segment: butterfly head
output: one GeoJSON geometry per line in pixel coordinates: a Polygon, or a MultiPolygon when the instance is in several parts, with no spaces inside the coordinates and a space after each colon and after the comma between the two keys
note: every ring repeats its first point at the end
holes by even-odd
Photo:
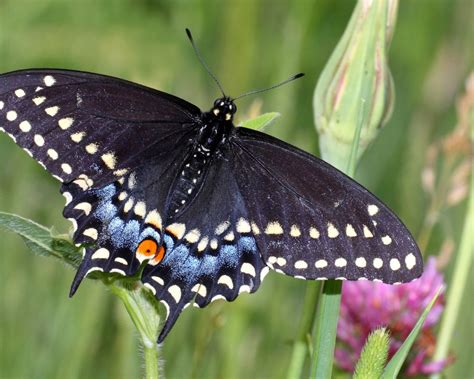
{"type": "Polygon", "coordinates": [[[210,112],[219,120],[226,121],[232,121],[234,115],[237,109],[236,105],[232,99],[228,97],[218,98],[214,103],[213,107],[210,112]]]}

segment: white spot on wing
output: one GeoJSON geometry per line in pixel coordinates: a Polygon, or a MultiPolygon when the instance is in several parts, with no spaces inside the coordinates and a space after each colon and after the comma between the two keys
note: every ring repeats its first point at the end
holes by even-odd
{"type": "Polygon", "coordinates": [[[35,105],[38,106],[43,103],[46,99],[47,98],[43,96],[40,96],[33,98],[33,100],[32,100],[35,105]]]}
{"type": "Polygon", "coordinates": [[[215,232],[216,235],[220,235],[224,233],[228,227],[229,227],[230,223],[229,221],[226,221],[220,224],[216,227],[215,232]]]}
{"type": "Polygon", "coordinates": [[[222,275],[218,280],[218,282],[216,283],[226,285],[228,288],[232,290],[234,288],[234,284],[231,278],[227,275],[222,275]]]}
{"type": "Polygon", "coordinates": [[[366,259],[363,257],[358,257],[355,261],[356,266],[362,268],[366,267],[366,259]]]}
{"type": "Polygon", "coordinates": [[[322,259],[315,261],[315,267],[319,269],[321,269],[327,267],[328,264],[326,260],[322,259]]]}
{"type": "Polygon", "coordinates": [[[233,241],[235,237],[233,232],[231,230],[229,233],[224,236],[224,240],[231,242],[233,241]]]}
{"type": "Polygon", "coordinates": [[[14,92],[15,94],[18,98],[24,97],[26,93],[25,92],[23,89],[18,89],[14,92]]]}
{"type": "Polygon", "coordinates": [[[83,211],[85,215],[89,215],[92,209],[92,205],[90,203],[86,202],[83,202],[78,204],[73,208],[77,210],[81,210],[83,211]]]}
{"type": "Polygon", "coordinates": [[[110,253],[108,249],[104,248],[99,248],[91,257],[91,259],[107,259],[110,257],[110,253]]]}
{"type": "Polygon", "coordinates": [[[144,287],[145,287],[150,290],[153,294],[154,295],[156,295],[156,289],[149,283],[144,283],[144,287]]]}
{"type": "Polygon", "coordinates": [[[98,145],[94,143],[90,143],[92,144],[88,144],[85,149],[87,153],[92,155],[96,153],[97,153],[98,149],[98,145]]]}
{"type": "Polygon", "coordinates": [[[173,235],[178,239],[182,239],[185,233],[185,231],[186,229],[184,224],[180,223],[174,223],[166,227],[166,230],[173,235]]]}
{"type": "Polygon", "coordinates": [[[198,229],[194,229],[192,230],[185,235],[187,236],[184,237],[187,242],[191,243],[195,243],[199,240],[200,236],[200,233],[198,229]]]}
{"type": "Polygon", "coordinates": [[[351,224],[347,224],[346,227],[346,231],[345,231],[347,236],[350,237],[356,237],[357,235],[356,231],[355,230],[351,224]]]}
{"type": "Polygon", "coordinates": [[[177,285],[173,285],[168,288],[168,291],[175,301],[177,303],[180,301],[181,297],[181,288],[177,285]]]}
{"type": "Polygon", "coordinates": [[[372,232],[370,231],[366,225],[363,225],[363,229],[364,237],[367,238],[372,238],[373,236],[372,232]]]}
{"type": "Polygon", "coordinates": [[[390,261],[390,268],[394,271],[395,271],[399,270],[401,266],[399,260],[396,258],[392,258],[390,261]]]}
{"type": "Polygon", "coordinates": [[[414,254],[410,253],[405,258],[405,264],[408,270],[411,270],[416,264],[416,258],[414,254]]]}
{"type": "Polygon", "coordinates": [[[47,114],[52,117],[56,115],[58,113],[59,109],[59,107],[57,106],[53,106],[45,109],[46,114],[47,114]]]}
{"type": "Polygon", "coordinates": [[[316,239],[318,239],[320,237],[320,233],[319,232],[315,227],[311,227],[309,233],[311,238],[316,239]]]}
{"type": "Polygon", "coordinates": [[[198,283],[199,284],[195,284],[191,290],[192,292],[196,292],[197,293],[204,298],[205,297],[207,296],[207,289],[205,286],[205,285],[198,283]]]}
{"type": "Polygon", "coordinates": [[[370,216],[373,216],[377,214],[379,210],[379,209],[376,205],[372,204],[368,205],[367,209],[370,216]]]}
{"type": "Polygon", "coordinates": [[[70,117],[65,117],[67,118],[63,118],[58,121],[58,126],[63,130],[65,130],[71,127],[74,121],[74,119],[70,117]]]}
{"type": "Polygon", "coordinates": [[[162,285],[164,285],[164,281],[161,277],[157,276],[152,276],[151,279],[160,285],[164,286],[162,285]]]}
{"type": "Polygon", "coordinates": [[[283,234],[283,230],[282,227],[279,222],[275,221],[273,222],[269,222],[266,227],[265,229],[265,233],[268,235],[276,235],[283,234]]]}
{"type": "Polygon", "coordinates": [[[380,258],[374,258],[373,263],[374,268],[378,269],[382,268],[383,264],[383,260],[380,258]]]}
{"type": "Polygon", "coordinates": [[[26,121],[22,121],[19,125],[20,130],[25,133],[29,132],[31,129],[32,128],[30,123],[29,122],[25,120],[26,121]]]}
{"type": "Polygon", "coordinates": [[[17,117],[17,113],[14,111],[8,111],[6,115],[7,120],[10,121],[14,121],[17,117]]]}
{"type": "Polygon", "coordinates": [[[78,143],[82,141],[82,140],[86,135],[86,133],[84,132],[79,132],[72,134],[70,137],[73,142],[78,143]]]}
{"type": "Polygon", "coordinates": [[[51,75],[46,75],[43,79],[44,84],[48,87],[50,87],[54,85],[56,81],[54,77],[51,75]]]}
{"type": "Polygon", "coordinates": [[[98,236],[98,232],[97,229],[93,228],[89,228],[85,230],[84,229],[83,235],[87,236],[94,240],[97,240],[98,236]]]}
{"type": "Polygon", "coordinates": [[[240,218],[237,223],[236,228],[236,229],[238,233],[250,233],[251,231],[251,227],[249,223],[246,219],[242,218],[240,218]]]}
{"type": "Polygon", "coordinates": [[[338,267],[345,267],[347,264],[347,260],[341,257],[342,258],[337,258],[335,261],[335,266],[338,267]]]}
{"type": "Polygon", "coordinates": [[[308,267],[308,263],[303,260],[299,260],[295,262],[294,267],[297,269],[307,269],[308,267]]]}
{"type": "Polygon", "coordinates": [[[146,213],[146,206],[144,202],[140,201],[138,202],[137,202],[134,208],[134,213],[138,216],[142,218],[144,218],[146,213]]]}
{"type": "Polygon", "coordinates": [[[392,238],[390,236],[386,235],[381,238],[381,239],[384,245],[388,245],[391,244],[392,240],[392,238]]]}
{"type": "Polygon", "coordinates": [[[66,174],[70,174],[72,173],[72,169],[70,165],[66,163],[62,163],[64,164],[61,164],[61,168],[66,174]]]}
{"type": "Polygon", "coordinates": [[[34,137],[34,142],[37,146],[41,147],[44,146],[45,141],[43,137],[41,135],[37,134],[34,137]]]}
{"type": "Polygon", "coordinates": [[[197,247],[199,252],[203,252],[206,248],[208,244],[208,237],[203,237],[199,242],[198,247],[197,247]]]}
{"type": "Polygon", "coordinates": [[[339,234],[339,232],[336,228],[332,223],[328,223],[327,228],[328,237],[331,238],[336,238],[339,234]]]}
{"type": "Polygon", "coordinates": [[[121,257],[117,257],[114,259],[114,263],[115,262],[125,265],[126,267],[128,264],[127,260],[121,257]]]}
{"type": "Polygon", "coordinates": [[[104,154],[101,157],[102,160],[109,169],[114,169],[117,163],[115,155],[111,152],[104,154]]]}
{"type": "Polygon", "coordinates": [[[245,273],[253,277],[257,276],[256,275],[256,272],[254,266],[251,264],[246,262],[242,264],[241,268],[241,272],[244,273],[245,273]]]}
{"type": "Polygon", "coordinates": [[[290,231],[290,235],[293,237],[297,237],[301,236],[301,232],[297,225],[292,225],[290,231]]]}

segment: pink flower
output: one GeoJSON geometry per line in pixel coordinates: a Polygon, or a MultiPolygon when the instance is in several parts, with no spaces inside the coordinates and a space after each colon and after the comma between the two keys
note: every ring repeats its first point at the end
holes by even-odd
{"type": "MultiPolygon", "coordinates": [[[[361,351],[370,332],[379,327],[384,326],[388,328],[391,338],[389,358],[395,353],[409,334],[423,311],[433,297],[435,293],[444,284],[443,275],[436,270],[435,258],[430,258],[427,263],[423,274],[421,278],[411,283],[396,286],[366,281],[360,282],[345,282],[343,288],[340,317],[337,333],[339,341],[335,354],[337,364],[343,369],[352,372],[359,358],[361,351]]],[[[447,362],[429,362],[435,347],[435,337],[432,329],[439,319],[444,307],[444,298],[441,294],[429,314],[407,360],[405,374],[410,375],[429,374],[441,371],[446,366],[447,362]]]]}

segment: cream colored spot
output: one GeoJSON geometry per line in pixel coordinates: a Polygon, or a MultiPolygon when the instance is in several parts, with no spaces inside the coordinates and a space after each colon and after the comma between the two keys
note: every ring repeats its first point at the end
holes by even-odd
{"type": "Polygon", "coordinates": [[[383,266],[383,260],[379,258],[375,258],[373,261],[373,264],[374,268],[379,269],[383,266]]]}
{"type": "Polygon", "coordinates": [[[45,141],[43,137],[41,135],[37,134],[34,137],[34,142],[37,146],[41,147],[44,146],[45,141]]]}
{"type": "Polygon", "coordinates": [[[250,293],[251,291],[250,286],[248,285],[242,285],[239,289],[239,294],[244,293],[250,293]]]}
{"type": "Polygon", "coordinates": [[[203,238],[199,241],[198,247],[197,247],[199,252],[203,252],[207,247],[208,243],[209,240],[207,236],[203,238]]]}
{"type": "Polygon", "coordinates": [[[220,224],[216,227],[215,232],[216,235],[220,235],[224,233],[228,227],[229,227],[230,223],[229,221],[226,221],[220,224]]]}
{"type": "Polygon", "coordinates": [[[46,114],[47,114],[52,117],[56,115],[58,113],[59,109],[59,107],[57,106],[53,106],[45,109],[46,114]]]}
{"type": "Polygon", "coordinates": [[[295,262],[294,267],[297,269],[307,269],[308,267],[308,266],[307,262],[306,262],[302,260],[299,260],[295,262]]]}
{"type": "Polygon", "coordinates": [[[118,197],[119,202],[120,201],[124,201],[127,197],[127,195],[128,197],[127,192],[124,192],[124,191],[120,193],[118,197]]]}
{"type": "Polygon", "coordinates": [[[216,283],[226,285],[229,289],[233,289],[234,288],[234,284],[231,278],[227,275],[222,275],[218,280],[218,282],[216,283]]]}
{"type": "Polygon", "coordinates": [[[251,225],[252,231],[254,235],[258,235],[260,234],[260,230],[256,224],[257,223],[252,222],[251,225]]]}
{"type": "Polygon", "coordinates": [[[178,239],[182,239],[185,233],[186,227],[185,229],[185,224],[179,223],[174,223],[166,227],[166,230],[173,235],[178,239]]]}
{"type": "Polygon", "coordinates": [[[84,202],[77,204],[74,208],[74,209],[83,211],[85,215],[89,215],[92,209],[92,205],[90,203],[86,202],[84,202]]]}
{"type": "Polygon", "coordinates": [[[98,236],[98,231],[94,228],[89,228],[85,230],[84,229],[83,235],[87,236],[94,240],[97,240],[98,236]]]}
{"type": "Polygon", "coordinates": [[[309,233],[311,238],[316,239],[318,239],[320,237],[320,233],[319,232],[316,228],[312,227],[311,226],[309,233]]]}
{"type": "Polygon", "coordinates": [[[19,125],[19,127],[21,131],[26,133],[30,131],[32,127],[30,123],[27,121],[22,121],[19,125]]]}
{"type": "Polygon", "coordinates": [[[128,169],[124,168],[126,169],[122,169],[116,170],[112,173],[116,176],[120,176],[118,177],[126,175],[128,173],[128,169]]]}
{"type": "Polygon", "coordinates": [[[134,213],[138,216],[142,218],[144,218],[146,214],[146,206],[144,202],[140,201],[138,202],[137,202],[134,208],[134,213]]]}
{"type": "Polygon", "coordinates": [[[92,155],[96,153],[97,153],[98,149],[98,145],[94,143],[90,143],[92,144],[88,144],[85,149],[86,149],[86,152],[92,155]]]}
{"type": "Polygon", "coordinates": [[[63,172],[67,174],[71,174],[72,173],[72,169],[70,165],[66,163],[62,163],[64,164],[61,164],[61,168],[63,172]]]}
{"type": "Polygon", "coordinates": [[[277,261],[277,257],[273,256],[270,256],[268,259],[267,263],[272,265],[276,263],[277,261]]]}
{"type": "Polygon", "coordinates": [[[53,149],[48,149],[47,151],[47,155],[53,160],[57,160],[59,156],[58,155],[57,151],[53,149]]]}
{"type": "Polygon", "coordinates": [[[363,257],[358,257],[355,261],[356,266],[362,268],[366,267],[366,259],[363,257]]]}
{"type": "Polygon", "coordinates": [[[194,285],[191,291],[194,292],[198,293],[203,298],[207,296],[207,289],[203,284],[197,283],[199,284],[194,285]]]}
{"type": "Polygon", "coordinates": [[[285,259],[281,257],[277,258],[276,262],[279,266],[283,266],[286,265],[287,262],[286,259],[285,259]]]}
{"type": "Polygon", "coordinates": [[[390,261],[390,268],[394,271],[395,271],[399,270],[401,266],[399,260],[396,258],[392,258],[390,261]]]}
{"type": "Polygon", "coordinates": [[[86,133],[84,132],[79,132],[71,135],[70,137],[72,141],[78,143],[82,141],[82,140],[86,135],[86,133]]]}
{"type": "Polygon", "coordinates": [[[8,111],[6,115],[7,120],[10,121],[14,121],[17,117],[17,113],[14,111],[8,111]]]}
{"type": "Polygon", "coordinates": [[[210,243],[210,245],[211,249],[216,250],[218,247],[218,241],[216,239],[212,239],[210,243]]]}
{"type": "Polygon", "coordinates": [[[110,253],[108,249],[104,248],[99,248],[91,257],[91,259],[107,259],[110,257],[110,253]]]}
{"type": "Polygon", "coordinates": [[[266,266],[261,270],[260,275],[260,281],[263,281],[265,277],[266,277],[270,270],[270,268],[266,266]]]}
{"type": "Polygon", "coordinates": [[[43,87],[39,86],[37,88],[36,86],[35,92],[37,92],[43,89],[43,87]]]}
{"type": "Polygon", "coordinates": [[[134,204],[134,198],[132,197],[131,196],[125,204],[124,207],[124,212],[127,213],[131,210],[134,204]]]}
{"type": "Polygon", "coordinates": [[[114,153],[110,152],[109,153],[103,154],[101,157],[101,158],[105,164],[109,169],[114,169],[116,165],[117,161],[115,156],[114,153]]]}
{"type": "Polygon", "coordinates": [[[211,299],[211,303],[212,302],[219,300],[226,300],[224,296],[219,294],[217,295],[216,295],[211,299]]]}
{"type": "Polygon", "coordinates": [[[152,276],[151,279],[157,283],[162,286],[164,285],[164,281],[161,277],[157,276],[152,276]]]}
{"type": "Polygon", "coordinates": [[[154,294],[152,295],[156,295],[156,289],[149,283],[144,283],[144,285],[143,283],[144,287],[151,291],[154,294]]]}
{"type": "Polygon", "coordinates": [[[410,270],[416,265],[416,258],[414,254],[410,253],[405,258],[405,264],[409,271],[410,270]]]}
{"type": "Polygon", "coordinates": [[[370,231],[366,225],[363,225],[363,233],[365,238],[372,238],[373,236],[372,232],[370,231]]]}
{"type": "Polygon", "coordinates": [[[241,272],[244,273],[245,273],[253,277],[257,276],[256,275],[256,272],[254,266],[251,264],[246,262],[242,264],[241,268],[241,272]]]}
{"type": "Polygon", "coordinates": [[[164,306],[166,314],[165,317],[165,319],[167,319],[170,313],[170,308],[168,304],[163,300],[160,300],[160,303],[164,306]]]}
{"type": "Polygon", "coordinates": [[[192,230],[185,235],[187,236],[184,237],[187,242],[191,243],[195,243],[199,240],[200,236],[200,233],[198,229],[194,229],[192,230]]]}
{"type": "Polygon", "coordinates": [[[323,259],[322,259],[315,261],[315,267],[319,269],[321,269],[327,267],[328,265],[327,261],[323,259]]]}
{"type": "Polygon", "coordinates": [[[345,267],[347,264],[347,260],[343,258],[337,258],[335,261],[335,266],[338,267],[345,267]]]}
{"type": "Polygon", "coordinates": [[[350,237],[356,237],[357,235],[356,231],[355,230],[351,224],[347,224],[346,227],[346,231],[345,231],[347,236],[350,237]]]}
{"type": "Polygon", "coordinates": [[[336,238],[339,234],[339,232],[336,228],[332,223],[328,223],[327,228],[328,237],[331,238],[336,238]]]}
{"type": "Polygon", "coordinates": [[[24,97],[26,94],[24,90],[22,89],[18,89],[14,92],[15,94],[18,98],[24,97]]]}
{"type": "Polygon", "coordinates": [[[127,266],[128,264],[127,260],[122,257],[116,257],[113,261],[121,264],[127,266]]]}
{"type": "Polygon", "coordinates": [[[293,237],[297,237],[301,236],[301,232],[298,226],[296,225],[292,225],[290,231],[290,235],[293,237]]]}
{"type": "Polygon", "coordinates": [[[93,267],[89,269],[84,276],[85,277],[86,277],[90,274],[97,271],[102,272],[104,271],[103,268],[99,267],[93,267]]]}
{"type": "Polygon", "coordinates": [[[71,193],[67,192],[65,192],[61,194],[65,197],[66,200],[66,202],[65,206],[69,205],[73,198],[72,197],[71,193]]]}
{"type": "Polygon", "coordinates": [[[63,130],[65,130],[71,127],[74,121],[74,119],[70,117],[65,117],[67,118],[63,118],[58,121],[58,126],[63,130]]]}
{"type": "Polygon", "coordinates": [[[371,217],[372,216],[376,215],[378,213],[379,209],[376,205],[371,204],[367,206],[368,213],[371,217]]]}
{"type": "Polygon", "coordinates": [[[235,237],[233,232],[231,230],[229,233],[225,235],[224,240],[229,241],[229,242],[233,241],[235,237]]]}
{"type": "Polygon", "coordinates": [[[92,179],[90,179],[87,175],[83,174],[80,174],[77,179],[73,181],[76,184],[82,189],[85,191],[86,190],[92,187],[94,183],[92,179]]]}
{"type": "Polygon", "coordinates": [[[173,285],[168,288],[168,291],[175,301],[177,303],[180,301],[181,297],[181,288],[177,285],[173,285]]]}
{"type": "Polygon", "coordinates": [[[153,210],[151,211],[150,211],[145,219],[145,223],[153,225],[155,228],[160,229],[162,228],[162,219],[158,211],[157,210],[153,210]]]}
{"type": "Polygon", "coordinates": [[[391,244],[392,240],[392,238],[390,236],[386,235],[381,238],[381,239],[384,245],[388,245],[391,244]]]}
{"type": "Polygon", "coordinates": [[[2,101],[0,101],[0,109],[1,111],[4,107],[4,102],[2,101]]]}
{"type": "Polygon", "coordinates": [[[268,235],[276,235],[283,234],[283,230],[282,227],[279,222],[273,221],[275,222],[272,222],[268,223],[265,229],[265,233],[268,235]]]}
{"type": "Polygon", "coordinates": [[[54,85],[56,81],[54,77],[50,75],[46,75],[43,80],[44,84],[49,87],[54,85]]]}
{"type": "Polygon", "coordinates": [[[40,96],[33,98],[33,100],[32,100],[36,106],[38,106],[43,103],[46,99],[47,98],[43,96],[40,96]]]}
{"type": "Polygon", "coordinates": [[[243,218],[240,218],[237,223],[236,228],[236,229],[238,233],[250,233],[251,231],[251,227],[248,221],[243,218]]]}

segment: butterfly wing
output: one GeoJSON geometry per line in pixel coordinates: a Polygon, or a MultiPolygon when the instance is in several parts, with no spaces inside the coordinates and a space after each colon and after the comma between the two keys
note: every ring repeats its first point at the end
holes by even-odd
{"type": "Polygon", "coordinates": [[[166,321],[157,342],[162,342],[183,309],[191,304],[202,308],[214,300],[223,299],[232,301],[242,292],[255,292],[269,270],[262,259],[257,247],[246,207],[235,178],[232,174],[235,170],[233,156],[229,146],[220,156],[215,156],[209,168],[203,185],[198,195],[183,213],[166,226],[163,240],[165,248],[164,258],[157,266],[150,261],[143,271],[142,281],[155,295],[167,309],[166,321]]]}
{"type": "Polygon", "coordinates": [[[422,257],[412,236],[399,219],[379,200],[364,188],[330,165],[302,151],[279,140],[259,132],[239,127],[233,141],[236,153],[235,174],[250,217],[261,228],[261,233],[254,237],[266,263],[275,270],[292,276],[307,279],[321,279],[378,280],[387,283],[409,282],[422,274],[422,257]]]}
{"type": "Polygon", "coordinates": [[[74,239],[76,243],[88,243],[84,259],[74,281],[71,291],[73,294],[84,276],[95,270],[133,275],[141,261],[135,255],[136,247],[141,238],[150,237],[159,242],[161,234],[161,219],[167,192],[187,151],[199,128],[200,110],[193,105],[171,95],[116,78],[88,73],[62,70],[27,70],[0,75],[0,127],[50,172],[63,183],[61,191],[68,201],[63,214],[75,225],[74,239]]]}
{"type": "Polygon", "coordinates": [[[57,178],[63,182],[82,179],[83,186],[99,188],[115,180],[156,155],[157,150],[162,147],[165,139],[193,129],[201,113],[197,107],[171,95],[119,79],[101,75],[67,70],[25,70],[0,75],[0,126],[24,149],[57,178]]]}

